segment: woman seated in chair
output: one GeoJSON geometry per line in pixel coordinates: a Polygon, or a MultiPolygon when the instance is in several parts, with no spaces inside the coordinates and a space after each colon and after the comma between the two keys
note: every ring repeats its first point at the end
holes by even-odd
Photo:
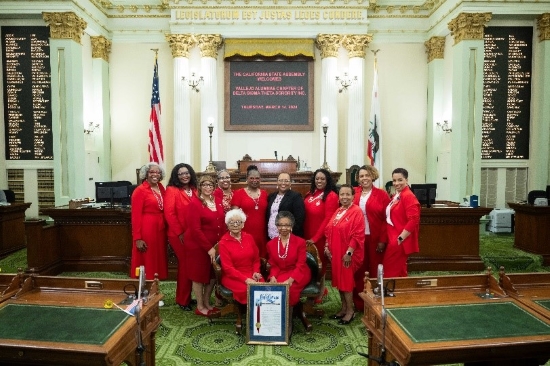
{"type": "Polygon", "coordinates": [[[289,302],[291,309],[291,319],[293,313],[298,315],[302,321],[307,331],[311,331],[311,325],[305,318],[300,300],[300,295],[303,289],[307,286],[311,279],[311,273],[306,261],[306,244],[305,240],[293,234],[292,231],[295,221],[293,214],[287,211],[280,211],[276,216],[275,223],[279,236],[273,238],[267,243],[268,262],[270,266],[269,282],[274,283],[278,283],[289,284],[289,302]]]}
{"type": "Polygon", "coordinates": [[[223,235],[219,242],[219,250],[222,272],[221,281],[224,286],[233,292],[233,300],[245,306],[247,302],[247,284],[251,283],[264,282],[262,275],[260,273],[260,263],[259,250],[254,241],[253,237],[242,230],[247,217],[241,209],[232,209],[226,213],[225,219],[229,232],[223,235]]]}

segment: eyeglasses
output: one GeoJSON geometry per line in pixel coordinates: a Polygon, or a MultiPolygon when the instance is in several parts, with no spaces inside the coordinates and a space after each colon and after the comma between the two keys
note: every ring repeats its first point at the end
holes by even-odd
{"type": "Polygon", "coordinates": [[[276,224],[276,227],[285,228],[291,227],[294,225],[290,224],[276,224]]]}
{"type": "Polygon", "coordinates": [[[289,183],[292,181],[288,180],[283,180],[281,179],[277,181],[280,183],[289,183]]]}
{"type": "Polygon", "coordinates": [[[190,173],[188,172],[180,172],[182,173],[177,173],[178,176],[190,176],[190,173]]]}
{"type": "Polygon", "coordinates": [[[220,177],[217,179],[222,180],[228,180],[232,179],[228,176],[229,177],[220,177]]]}
{"type": "Polygon", "coordinates": [[[244,222],[240,221],[231,221],[233,222],[229,222],[228,225],[229,226],[239,226],[244,222]]]}
{"type": "Polygon", "coordinates": [[[161,172],[159,171],[150,171],[147,173],[151,175],[152,174],[161,175],[161,172]]]}
{"type": "Polygon", "coordinates": [[[248,177],[249,180],[259,180],[262,178],[258,177],[248,177]]]}
{"type": "Polygon", "coordinates": [[[210,183],[204,183],[200,185],[203,187],[214,187],[214,185],[210,183]]]}

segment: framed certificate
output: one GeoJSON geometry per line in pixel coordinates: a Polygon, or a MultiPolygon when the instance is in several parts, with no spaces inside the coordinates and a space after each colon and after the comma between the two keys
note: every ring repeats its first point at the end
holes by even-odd
{"type": "Polygon", "coordinates": [[[256,284],[249,284],[247,290],[247,323],[246,330],[247,344],[265,344],[288,345],[289,339],[289,326],[290,322],[288,297],[289,285],[285,284],[258,283],[256,284]]]}

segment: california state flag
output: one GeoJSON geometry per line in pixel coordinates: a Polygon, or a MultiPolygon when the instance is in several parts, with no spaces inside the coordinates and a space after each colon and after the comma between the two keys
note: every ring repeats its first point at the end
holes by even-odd
{"type": "Polygon", "coordinates": [[[371,165],[377,168],[380,176],[378,183],[379,186],[383,186],[384,182],[381,165],[382,159],[380,144],[381,138],[380,109],[378,89],[378,76],[376,63],[375,59],[374,75],[371,108],[369,119],[368,137],[367,156],[371,165]]]}

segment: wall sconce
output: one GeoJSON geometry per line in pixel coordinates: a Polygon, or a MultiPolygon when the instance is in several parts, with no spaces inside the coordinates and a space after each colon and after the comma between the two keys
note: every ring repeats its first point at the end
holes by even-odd
{"type": "Polygon", "coordinates": [[[204,77],[202,76],[197,75],[195,71],[191,71],[191,75],[188,79],[184,76],[182,77],[182,81],[186,81],[190,88],[197,93],[200,92],[199,86],[204,82],[204,77]]]}
{"type": "Polygon", "coordinates": [[[89,122],[88,127],[86,128],[84,128],[84,133],[86,134],[90,134],[100,127],[99,123],[94,124],[93,122],[89,122]]]}
{"type": "Polygon", "coordinates": [[[347,71],[344,71],[344,74],[342,78],[341,77],[337,75],[335,79],[338,85],[339,90],[339,94],[347,90],[352,84],[358,80],[358,79],[357,75],[352,78],[350,78],[347,71]]]}
{"type": "Polygon", "coordinates": [[[444,133],[448,133],[452,132],[452,129],[449,125],[447,120],[444,120],[443,123],[437,122],[436,124],[444,133]]]}

